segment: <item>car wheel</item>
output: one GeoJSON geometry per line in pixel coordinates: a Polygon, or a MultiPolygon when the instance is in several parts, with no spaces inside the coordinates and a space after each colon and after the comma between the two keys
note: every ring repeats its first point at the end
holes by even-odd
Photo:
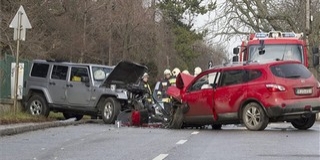
{"type": "Polygon", "coordinates": [[[264,130],[267,126],[269,122],[269,119],[262,108],[258,103],[252,102],[251,102],[244,107],[242,114],[242,120],[247,129],[250,130],[256,131],[260,130],[264,130]]]}
{"type": "Polygon", "coordinates": [[[177,107],[174,112],[171,120],[169,126],[169,128],[174,129],[181,129],[181,128],[183,124],[183,109],[181,107],[177,107]]]}
{"type": "Polygon", "coordinates": [[[48,117],[50,111],[48,107],[47,101],[46,100],[42,95],[36,94],[35,94],[28,100],[27,105],[27,111],[32,115],[38,116],[41,115],[47,117],[48,117]]]}
{"type": "Polygon", "coordinates": [[[80,114],[76,114],[66,113],[64,111],[63,115],[65,119],[76,118],[76,121],[78,121],[82,119],[83,117],[84,116],[80,114]]]}
{"type": "Polygon", "coordinates": [[[121,109],[120,103],[114,98],[110,97],[106,99],[105,100],[102,106],[101,110],[102,114],[102,118],[105,123],[108,124],[114,123],[117,117],[120,112],[120,107],[121,109]]]}
{"type": "Polygon", "coordinates": [[[222,124],[212,124],[212,129],[215,130],[221,130],[222,126],[222,124]]]}
{"type": "Polygon", "coordinates": [[[313,113],[310,117],[298,119],[297,120],[293,120],[291,123],[294,127],[300,130],[306,130],[312,127],[316,120],[316,115],[314,114],[313,113]]]}

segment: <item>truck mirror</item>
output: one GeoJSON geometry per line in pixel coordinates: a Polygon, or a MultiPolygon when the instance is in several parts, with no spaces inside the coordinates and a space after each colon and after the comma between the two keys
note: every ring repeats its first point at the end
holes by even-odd
{"type": "Polygon", "coordinates": [[[313,54],[313,67],[315,67],[319,65],[319,55],[315,54],[313,54]]]}
{"type": "Polygon", "coordinates": [[[237,55],[238,53],[239,55],[239,49],[240,48],[237,47],[233,48],[233,54],[237,55]]]}
{"type": "Polygon", "coordinates": [[[238,56],[233,56],[232,61],[233,62],[238,62],[239,61],[238,56]]]}
{"type": "Polygon", "coordinates": [[[318,54],[319,52],[319,48],[317,47],[313,47],[312,50],[313,55],[314,54],[318,54]]]}

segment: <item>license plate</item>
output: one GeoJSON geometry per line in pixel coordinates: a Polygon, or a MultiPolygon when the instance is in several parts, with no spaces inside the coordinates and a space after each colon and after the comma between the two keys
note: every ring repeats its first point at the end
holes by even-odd
{"type": "Polygon", "coordinates": [[[297,95],[303,95],[308,94],[312,94],[312,88],[299,88],[301,89],[296,89],[295,91],[297,95]]]}

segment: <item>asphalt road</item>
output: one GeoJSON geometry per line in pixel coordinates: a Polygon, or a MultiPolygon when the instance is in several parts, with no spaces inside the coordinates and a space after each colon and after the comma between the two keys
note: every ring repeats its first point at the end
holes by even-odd
{"type": "Polygon", "coordinates": [[[107,125],[100,123],[82,124],[71,126],[52,128],[30,132],[9,136],[4,136],[0,137],[0,160],[7,160],[17,159],[24,160],[54,160],[58,159],[69,160],[93,160],[97,159],[116,160],[175,160],[182,159],[186,160],[239,159],[257,159],[261,160],[268,159],[280,159],[301,160],[305,159],[312,160],[320,160],[320,124],[318,121],[310,130],[304,131],[293,129],[289,123],[270,124],[265,131],[249,131],[242,127],[232,125],[224,126],[222,130],[200,129],[192,129],[172,130],[156,128],[123,127],[117,128],[113,125],[107,125]]]}

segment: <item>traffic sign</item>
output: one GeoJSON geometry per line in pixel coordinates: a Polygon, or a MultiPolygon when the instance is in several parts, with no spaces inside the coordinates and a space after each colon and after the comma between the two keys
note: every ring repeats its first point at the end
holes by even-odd
{"type": "Polygon", "coordinates": [[[9,26],[10,28],[14,28],[14,40],[21,40],[25,41],[26,37],[26,29],[31,29],[32,27],[25,11],[23,7],[24,6],[20,6],[20,7],[15,16],[11,22],[9,26]]]}

